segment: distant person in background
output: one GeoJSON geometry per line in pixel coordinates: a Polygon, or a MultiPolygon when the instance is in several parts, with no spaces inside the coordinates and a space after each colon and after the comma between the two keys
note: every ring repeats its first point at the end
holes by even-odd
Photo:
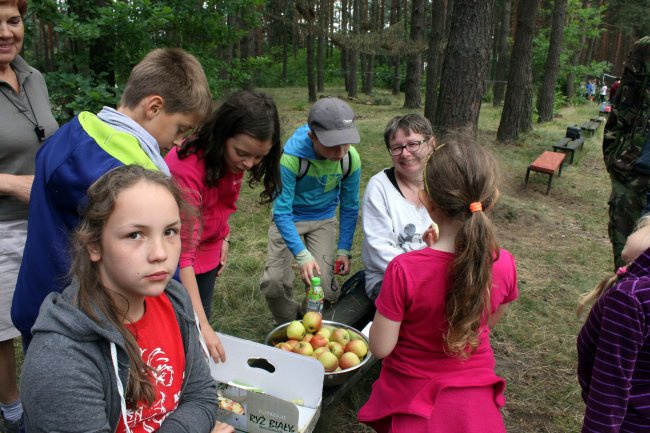
{"type": "Polygon", "coordinates": [[[587,84],[586,85],[586,92],[587,90],[586,98],[589,100],[593,101],[593,97],[595,90],[595,85],[593,81],[594,80],[588,80],[587,84]]]}
{"type": "Polygon", "coordinates": [[[370,331],[369,346],[373,355],[383,360],[379,378],[374,384],[369,399],[359,411],[358,419],[380,433],[444,432],[449,433],[506,433],[500,409],[504,404],[505,380],[496,375],[494,355],[489,342],[490,328],[495,325],[518,295],[515,260],[511,254],[498,246],[493,226],[488,216],[498,197],[498,164],[485,148],[462,136],[445,138],[432,154],[425,166],[424,189],[420,194],[421,201],[439,227],[439,237],[430,247],[397,255],[388,265],[376,304],[377,310],[370,331]]]}
{"type": "Polygon", "coordinates": [[[23,46],[25,27],[23,19],[27,9],[26,0],[0,0],[0,240],[0,431],[12,433],[19,431],[22,413],[16,375],[14,340],[20,334],[11,321],[10,310],[27,234],[28,205],[33,180],[35,155],[44,140],[55,132],[58,126],[51,112],[48,90],[42,75],[28,64],[19,54],[23,46]]]}
{"type": "Polygon", "coordinates": [[[264,186],[260,196],[262,203],[271,202],[281,190],[279,164],[282,151],[280,136],[280,124],[276,106],[272,98],[262,93],[240,90],[225,100],[202,127],[179,148],[174,148],[166,155],[165,160],[173,176],[184,192],[187,200],[196,207],[200,215],[200,224],[196,226],[193,232],[184,232],[182,250],[180,258],[180,280],[189,293],[201,327],[201,332],[210,353],[215,361],[225,360],[225,354],[220,340],[210,324],[214,289],[217,277],[222,274],[227,264],[232,233],[228,221],[229,217],[236,211],[236,204],[246,172],[250,172],[248,182],[251,187],[261,182],[264,186]]]}
{"type": "Polygon", "coordinates": [[[578,315],[588,303],[596,301],[578,336],[577,342],[578,364],[578,377],[582,392],[582,397],[586,405],[581,433],[650,432],[650,395],[647,388],[647,375],[650,362],[650,336],[648,330],[650,319],[650,216],[646,215],[640,219],[634,232],[628,237],[622,252],[622,259],[628,264],[618,270],[614,276],[604,279],[593,291],[581,297],[578,315]]]}
{"type": "Polygon", "coordinates": [[[617,93],[618,89],[620,85],[620,79],[617,79],[612,85],[610,88],[609,100],[611,104],[612,104],[617,93]]]}
{"type": "Polygon", "coordinates": [[[604,127],[603,152],[605,165],[609,173],[612,187],[609,203],[609,214],[608,233],[612,244],[615,270],[625,264],[621,257],[621,252],[628,236],[632,233],[636,222],[642,214],[648,203],[647,195],[649,191],[650,179],[650,126],[649,122],[650,116],[650,36],[646,36],[636,42],[631,50],[625,63],[620,85],[611,110],[604,127]]]}
{"type": "Polygon", "coordinates": [[[380,290],[385,270],[391,260],[401,253],[420,249],[426,247],[423,237],[424,232],[431,226],[432,222],[428,212],[420,200],[419,193],[423,186],[423,168],[435,145],[432,127],[428,119],[418,113],[394,117],[387,125],[384,132],[384,141],[392,162],[392,167],[382,170],[371,178],[366,187],[363,198],[362,217],[363,236],[362,253],[366,283],[366,293],[371,300],[375,300],[380,290]]]}
{"type": "Polygon", "coordinates": [[[599,103],[602,103],[606,101],[607,97],[607,91],[608,89],[606,84],[604,82],[600,89],[599,98],[599,103]]]}

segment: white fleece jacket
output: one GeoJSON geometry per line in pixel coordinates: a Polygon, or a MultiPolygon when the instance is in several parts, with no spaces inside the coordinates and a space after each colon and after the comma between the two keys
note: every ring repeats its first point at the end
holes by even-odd
{"type": "Polygon", "coordinates": [[[383,169],[371,178],[364,192],[362,211],[362,222],[364,237],[362,247],[362,257],[365,271],[366,291],[370,297],[374,286],[383,280],[385,270],[389,262],[396,256],[404,252],[422,249],[426,246],[422,238],[424,231],[431,225],[432,221],[427,211],[423,206],[413,204],[406,200],[390,181],[383,169]]]}

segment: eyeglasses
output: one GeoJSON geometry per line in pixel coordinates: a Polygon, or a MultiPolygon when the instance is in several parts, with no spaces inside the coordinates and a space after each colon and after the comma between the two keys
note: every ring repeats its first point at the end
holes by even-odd
{"type": "Polygon", "coordinates": [[[418,151],[421,145],[427,141],[427,139],[424,139],[416,141],[410,141],[405,144],[406,145],[391,147],[389,149],[389,153],[393,156],[398,156],[402,154],[405,147],[410,153],[414,153],[418,151]]]}

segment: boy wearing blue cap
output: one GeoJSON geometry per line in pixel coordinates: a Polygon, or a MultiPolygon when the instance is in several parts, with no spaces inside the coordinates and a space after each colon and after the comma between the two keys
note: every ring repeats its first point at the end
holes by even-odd
{"type": "Polygon", "coordinates": [[[351,144],[359,144],[360,138],[354,120],[355,115],[351,107],[339,98],[321,98],[309,111],[308,123],[298,128],[285,144],[281,161],[282,192],[273,202],[273,220],[268,231],[268,256],[260,287],[276,323],[280,324],[296,319],[300,314],[300,304],[293,299],[294,275],[292,264],[295,257],[300,269],[301,277],[309,287],[311,276],[320,276],[326,301],[335,302],[340,294],[333,276],[335,262],[339,262],[338,273],[344,276],[350,272],[350,252],[358,217],[361,167],[359,154],[351,144]],[[339,236],[336,244],[336,210],[339,206],[339,236]]]}

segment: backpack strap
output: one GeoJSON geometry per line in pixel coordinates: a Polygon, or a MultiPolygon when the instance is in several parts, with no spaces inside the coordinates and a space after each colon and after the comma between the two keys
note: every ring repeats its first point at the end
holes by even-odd
{"type": "MultiPolygon", "coordinates": [[[[342,174],[341,181],[342,181],[350,175],[351,168],[349,151],[343,158],[340,162],[342,174]]],[[[298,181],[302,179],[306,174],[310,166],[310,160],[300,157],[299,158],[299,168],[296,179],[298,181]]]]}
{"type": "Polygon", "coordinates": [[[350,158],[349,151],[343,158],[340,163],[341,164],[342,176],[341,181],[342,181],[347,178],[350,173],[351,169],[350,158]]]}
{"type": "Polygon", "coordinates": [[[301,180],[306,174],[308,170],[310,165],[310,161],[307,159],[300,157],[299,158],[299,169],[298,174],[296,178],[297,181],[301,180]]]}

